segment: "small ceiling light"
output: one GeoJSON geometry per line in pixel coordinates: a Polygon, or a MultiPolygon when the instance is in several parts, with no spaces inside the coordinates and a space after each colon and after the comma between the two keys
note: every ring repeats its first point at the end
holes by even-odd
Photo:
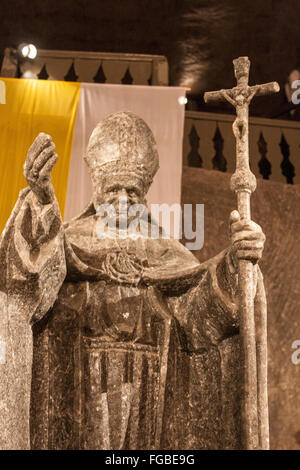
{"type": "Polygon", "coordinates": [[[22,43],[18,48],[22,57],[25,58],[32,59],[32,60],[36,58],[37,54],[37,48],[32,44],[28,44],[22,43]]]}
{"type": "Polygon", "coordinates": [[[179,104],[183,105],[187,104],[188,100],[185,96],[180,96],[178,99],[179,104]]]}

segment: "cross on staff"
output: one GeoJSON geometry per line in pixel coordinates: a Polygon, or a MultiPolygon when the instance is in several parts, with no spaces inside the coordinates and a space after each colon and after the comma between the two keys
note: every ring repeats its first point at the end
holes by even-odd
{"type": "MultiPolygon", "coordinates": [[[[243,377],[242,388],[242,445],[244,449],[269,449],[269,441],[267,382],[267,355],[266,318],[255,319],[254,312],[254,268],[252,262],[247,260],[239,260],[238,273],[238,295],[240,318],[240,327],[242,370],[243,377]]],[[[278,92],[280,88],[277,82],[272,82],[260,85],[248,86],[250,63],[248,57],[239,57],[233,61],[237,86],[231,89],[222,89],[218,91],[204,93],[204,101],[208,103],[227,101],[235,107],[237,116],[233,124],[233,130],[236,140],[236,169],[231,178],[230,188],[237,194],[237,205],[241,219],[251,220],[250,201],[251,194],[256,188],[256,179],[249,166],[249,144],[248,139],[249,131],[248,127],[249,105],[253,97],[267,95],[278,92]]]]}

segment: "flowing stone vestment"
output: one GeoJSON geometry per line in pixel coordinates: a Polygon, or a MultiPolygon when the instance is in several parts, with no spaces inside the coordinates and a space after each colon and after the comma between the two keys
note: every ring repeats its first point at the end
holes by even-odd
{"type": "Polygon", "coordinates": [[[1,236],[0,244],[0,338],[5,350],[5,356],[0,362],[0,449],[29,449],[29,414],[32,360],[32,331],[31,324],[41,318],[52,307],[66,274],[66,267],[63,242],[64,236],[60,214],[56,200],[52,205],[42,206],[30,190],[27,188],[21,191],[19,198],[1,236]]]}
{"type": "MultiPolygon", "coordinates": [[[[2,236],[0,249],[1,263],[1,331],[6,332],[7,346],[6,364],[1,366],[1,422],[8,431],[0,434],[2,448],[27,447],[28,431],[21,427],[28,409],[31,371],[31,323],[34,323],[33,369],[31,395],[31,447],[38,449],[210,449],[240,448],[240,423],[238,313],[235,301],[236,277],[229,272],[225,251],[202,265],[185,247],[175,240],[142,238],[121,240],[99,239],[96,234],[97,218],[92,205],[76,219],[63,225],[56,201],[43,207],[30,190],[25,188],[21,193],[13,213],[2,236]]],[[[261,298],[264,291],[261,273],[257,267],[257,293],[261,298]]],[[[256,302],[257,312],[262,307],[256,302]]]]}

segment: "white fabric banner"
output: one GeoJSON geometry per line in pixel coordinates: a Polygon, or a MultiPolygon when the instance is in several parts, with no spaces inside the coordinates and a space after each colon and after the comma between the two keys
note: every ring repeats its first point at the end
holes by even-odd
{"type": "Polygon", "coordinates": [[[185,97],[185,89],[178,87],[168,87],[98,84],[82,83],[81,91],[75,126],[65,209],[65,220],[69,220],[80,213],[89,202],[91,198],[91,183],[87,168],[83,158],[90,135],[97,123],[111,113],[119,111],[131,111],[146,121],[153,133],[157,143],[160,167],[147,196],[148,205],[152,203],[165,203],[169,204],[180,203],[181,191],[182,151],[184,120],[184,104],[180,104],[179,97],[185,97]]]}

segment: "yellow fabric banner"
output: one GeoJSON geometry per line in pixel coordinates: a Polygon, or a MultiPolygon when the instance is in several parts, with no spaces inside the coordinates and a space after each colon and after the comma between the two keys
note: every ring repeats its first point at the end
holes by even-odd
{"type": "Polygon", "coordinates": [[[52,179],[58,201],[63,216],[67,188],[70,158],[72,149],[74,127],[80,92],[80,83],[71,82],[0,78],[6,85],[6,104],[0,104],[0,233],[1,233],[17,199],[20,190],[27,186],[23,173],[23,167],[28,149],[39,132],[50,134],[56,146],[56,151],[58,155],[58,160],[52,174],[52,179]]]}

